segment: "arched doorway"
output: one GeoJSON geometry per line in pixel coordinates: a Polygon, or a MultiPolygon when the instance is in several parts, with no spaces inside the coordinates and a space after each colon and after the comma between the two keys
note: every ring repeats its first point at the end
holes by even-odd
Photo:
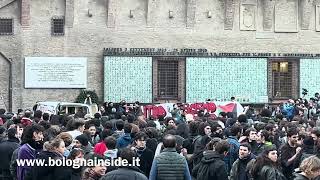
{"type": "Polygon", "coordinates": [[[7,58],[5,57],[3,53],[0,52],[0,108],[3,108],[7,110],[5,111],[11,111],[12,109],[12,104],[11,99],[12,101],[11,94],[11,85],[12,87],[11,80],[11,61],[7,58]]]}

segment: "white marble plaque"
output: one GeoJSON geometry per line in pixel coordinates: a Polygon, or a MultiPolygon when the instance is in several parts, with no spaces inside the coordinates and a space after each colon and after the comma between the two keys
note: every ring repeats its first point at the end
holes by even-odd
{"type": "Polygon", "coordinates": [[[277,2],[276,0],[275,11],[275,32],[298,32],[298,0],[278,0],[277,2]]]}
{"type": "Polygon", "coordinates": [[[249,30],[253,31],[256,30],[256,19],[257,5],[255,0],[247,1],[249,0],[242,0],[240,7],[240,30],[249,30]]]}
{"type": "Polygon", "coordinates": [[[25,88],[87,88],[87,58],[79,57],[25,57],[25,88]]]}

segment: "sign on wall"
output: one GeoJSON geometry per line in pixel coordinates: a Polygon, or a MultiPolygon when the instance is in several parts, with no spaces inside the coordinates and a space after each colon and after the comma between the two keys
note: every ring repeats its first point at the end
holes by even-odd
{"type": "Polygon", "coordinates": [[[79,57],[25,57],[25,88],[87,88],[87,58],[79,57]]]}

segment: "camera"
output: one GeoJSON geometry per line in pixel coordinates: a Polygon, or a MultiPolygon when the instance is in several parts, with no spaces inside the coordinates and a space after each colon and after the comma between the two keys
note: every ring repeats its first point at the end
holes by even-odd
{"type": "Polygon", "coordinates": [[[308,90],[304,88],[302,88],[302,93],[304,96],[308,94],[308,90]]]}

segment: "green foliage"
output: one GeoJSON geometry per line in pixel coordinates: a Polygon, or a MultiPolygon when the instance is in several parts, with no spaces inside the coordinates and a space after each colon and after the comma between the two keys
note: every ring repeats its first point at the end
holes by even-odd
{"type": "Polygon", "coordinates": [[[95,91],[94,89],[93,91],[87,90],[81,90],[80,94],[77,97],[75,101],[77,103],[84,103],[85,99],[86,99],[88,94],[90,95],[92,103],[94,103],[99,104],[99,100],[98,96],[95,91]]]}

